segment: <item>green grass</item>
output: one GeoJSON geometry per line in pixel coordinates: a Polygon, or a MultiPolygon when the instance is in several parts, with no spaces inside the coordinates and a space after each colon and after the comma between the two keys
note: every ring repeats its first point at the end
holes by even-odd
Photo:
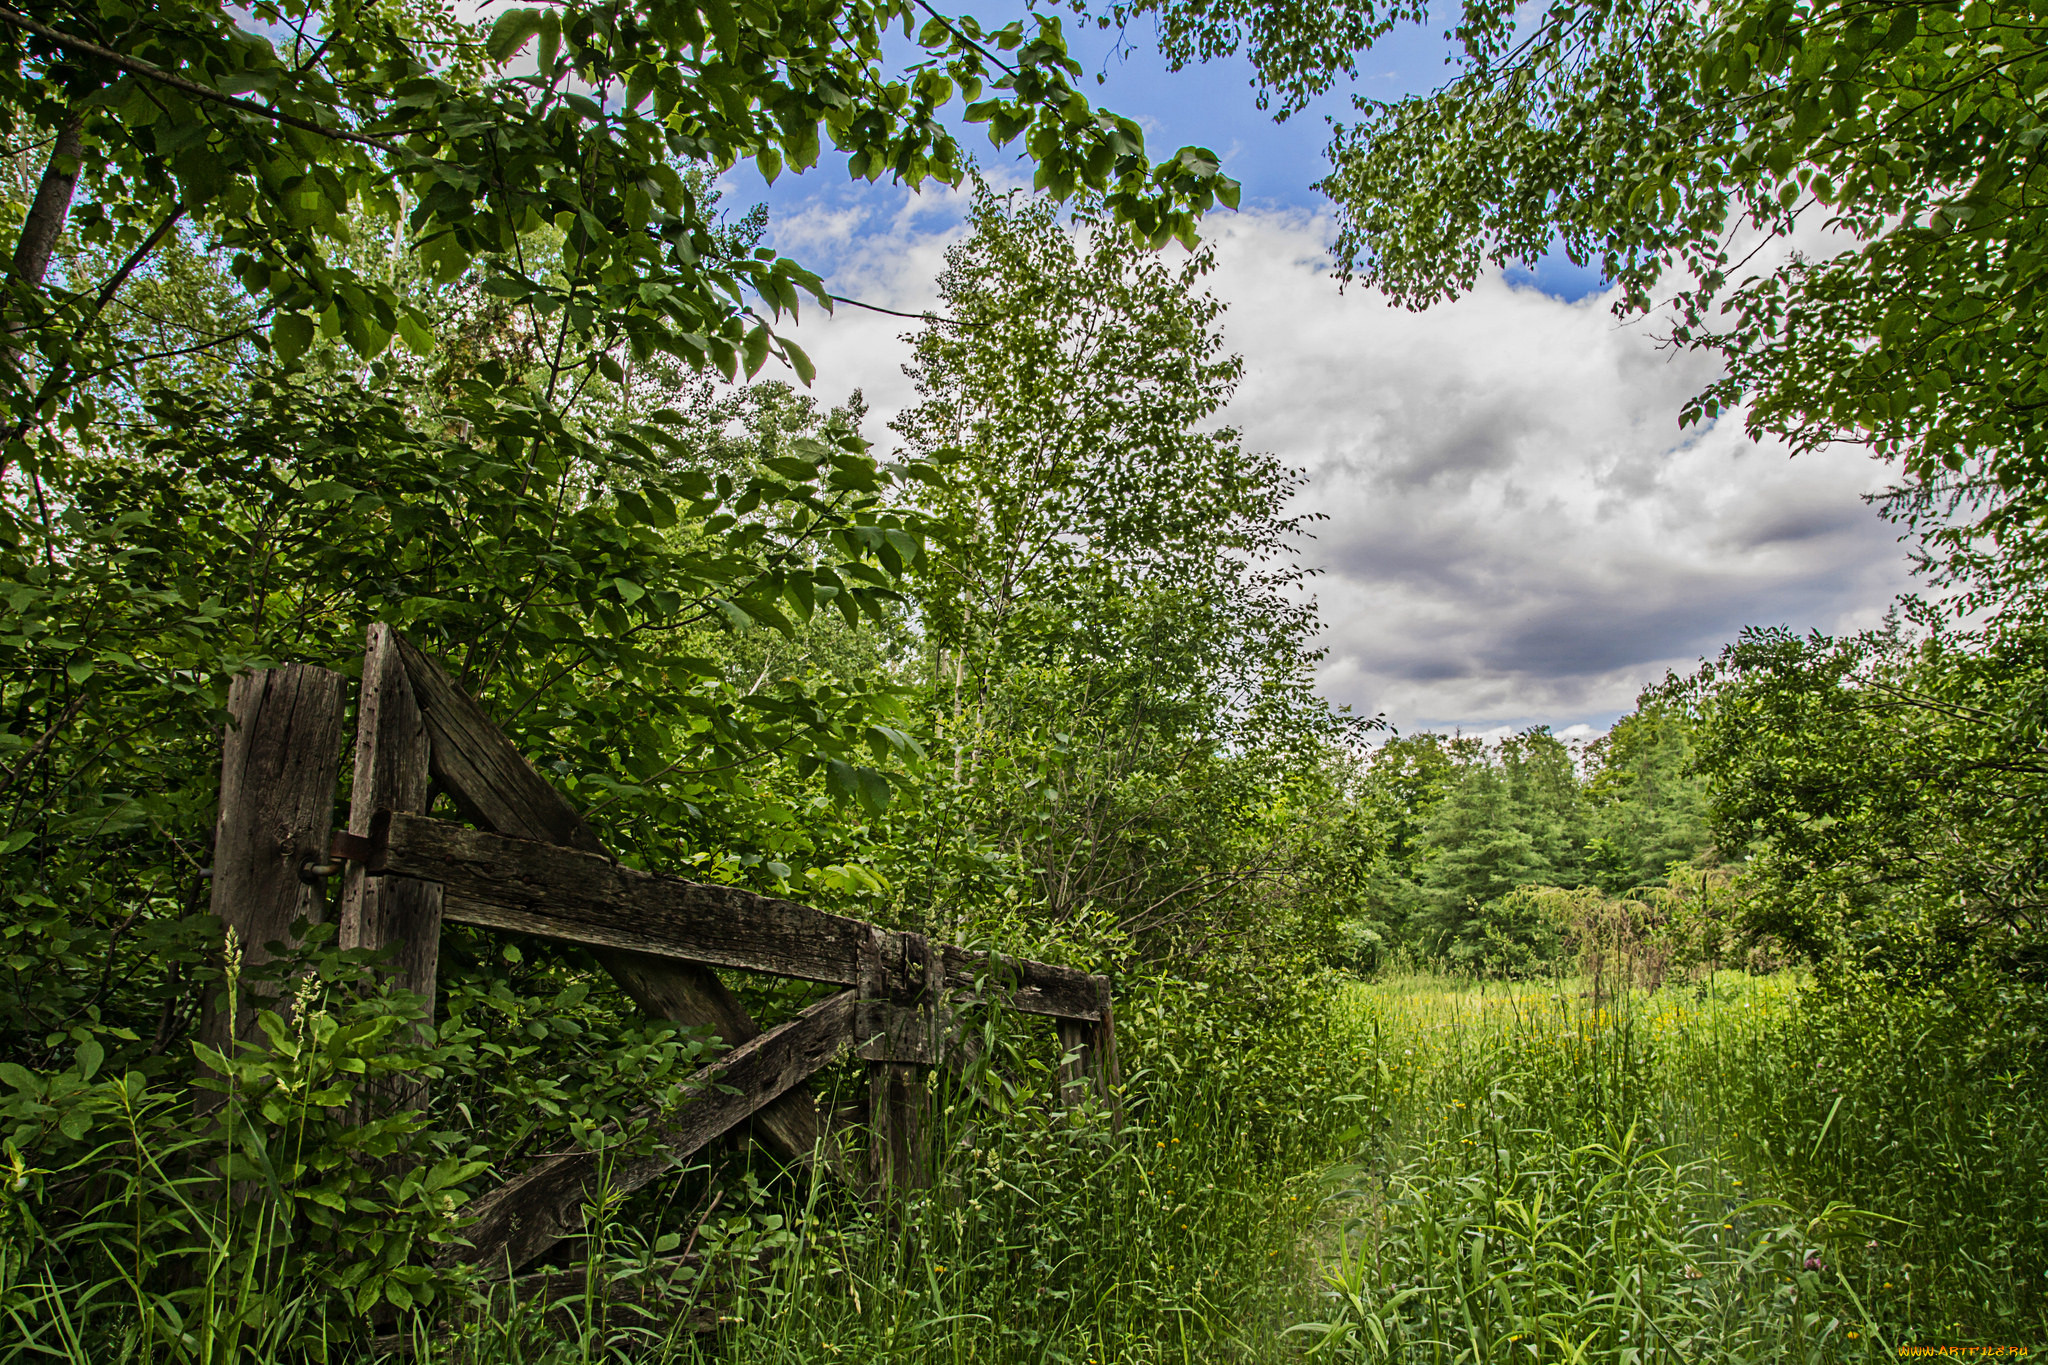
{"type": "Polygon", "coordinates": [[[1380,1042],[1383,1139],[1362,1161],[1331,1175],[1332,1234],[1322,1315],[1296,1332],[1318,1356],[1377,1361],[1593,1360],[1682,1362],[1893,1359],[1906,1344],[2034,1346],[2046,1343],[2040,1230],[2048,1205],[2048,1106],[2007,1072],[1962,1064],[1987,1021],[1881,993],[1806,1001],[1791,976],[1756,980],[1726,973],[1698,990],[1637,994],[1599,1004],[1558,985],[1479,989],[1427,978],[1383,982],[1350,991],[1344,1009],[1380,1042]]]}
{"type": "MultiPolygon", "coordinates": [[[[1909,998],[1869,987],[1817,994],[1797,978],[1722,974],[1706,984],[1595,1002],[1572,983],[1484,985],[1428,976],[1209,1000],[1161,987],[1120,998],[1130,1075],[1121,1130],[1100,1105],[1061,1106],[1047,1040],[1019,1035],[1000,1064],[935,1091],[932,1185],[882,1214],[835,1187],[751,1171],[728,1181],[692,1241],[718,1278],[747,1280],[747,1293],[716,1297],[729,1321],[710,1337],[575,1301],[547,1316],[525,1309],[423,1344],[415,1359],[444,1362],[693,1362],[762,1365],[840,1360],[1135,1365],[1227,1361],[1848,1361],[1896,1357],[1903,1345],[2048,1345],[2048,1135],[2038,993],[1972,982],[1909,998]]],[[[292,1360],[274,1343],[348,1337],[304,1286],[237,1284],[230,1321],[144,1329],[120,1287],[53,1280],[18,1219],[11,1227],[0,1300],[13,1325],[0,1360],[292,1360]]],[[[682,1213],[709,1188],[699,1172],[605,1212],[588,1271],[629,1278],[675,1247],[640,1231],[698,1224],[682,1213]]]]}

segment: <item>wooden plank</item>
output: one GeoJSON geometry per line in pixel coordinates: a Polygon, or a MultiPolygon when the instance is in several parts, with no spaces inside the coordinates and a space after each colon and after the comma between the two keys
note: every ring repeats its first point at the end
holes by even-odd
{"type": "MultiPolygon", "coordinates": [[[[393,632],[431,739],[432,772],[465,817],[498,834],[604,854],[602,842],[566,797],[522,754],[485,711],[440,665],[393,632]]],[[[695,962],[635,951],[626,946],[598,946],[598,959],[640,1008],[652,1016],[714,1031],[734,1047],[751,1039],[759,1032],[740,1004],[712,970],[695,962]]],[[[806,1092],[793,1092],[756,1117],[755,1130],[781,1160],[806,1163],[817,1147],[820,1129],[815,1103],[806,1092]]]]}
{"type": "Polygon", "coordinates": [[[929,1177],[926,1156],[928,1095],[923,1070],[934,1058],[936,1006],[941,974],[930,940],[916,933],[891,933],[871,928],[867,941],[861,945],[859,966],[861,1011],[858,1027],[861,1055],[868,1060],[872,1188],[879,1197],[923,1187],[929,1177]]]}
{"type": "Polygon", "coordinates": [[[1092,1071],[1092,1025],[1085,1021],[1062,1018],[1055,1020],[1062,1055],[1059,1067],[1061,1102],[1069,1107],[1079,1106],[1085,1100],[1092,1071]]]}
{"type": "MultiPolygon", "coordinates": [[[[327,862],[345,706],[345,679],[332,671],[303,664],[242,673],[232,680],[228,700],[230,723],[223,737],[220,792],[213,861],[211,911],[234,936],[244,971],[271,959],[268,943],[290,943],[295,920],[319,920],[324,906],[324,882],[301,871],[327,862]]],[[[255,1037],[254,1012],[265,1000],[245,981],[232,1036],[255,1037]]],[[[201,1034],[215,1047],[225,1046],[231,1034],[223,1000],[213,1000],[201,1034]]]]}
{"type": "Polygon", "coordinates": [[[1122,1125],[1121,1094],[1122,1082],[1115,1039],[1112,992],[1109,980],[1105,977],[1096,977],[1100,1002],[1099,1019],[1092,1025],[1091,1050],[1092,1077],[1099,1093],[1110,1108],[1115,1126],[1120,1130],[1122,1125]]]}
{"type": "Polygon", "coordinates": [[[1100,1018],[1101,1004],[1097,978],[1073,968],[989,954],[946,945],[939,950],[947,988],[996,1000],[1022,1012],[1092,1021],[1100,1018]]]}
{"type": "Polygon", "coordinates": [[[600,1194],[624,1195],[649,1183],[839,1056],[852,1043],[857,995],[848,990],[812,1006],[788,1022],[735,1049],[690,1078],[699,1093],[658,1125],[659,1151],[646,1157],[602,1159],[595,1153],[579,1152],[545,1159],[476,1202],[468,1211],[476,1220],[464,1233],[470,1244],[443,1257],[443,1264],[476,1264],[492,1279],[503,1279],[563,1239],[581,1232],[584,1207],[600,1194]]]}
{"type": "Polygon", "coordinates": [[[860,1038],[859,1055],[864,1060],[872,1062],[894,1062],[927,1066],[935,1064],[939,1058],[939,1044],[936,1032],[936,1013],[927,1007],[898,1005],[892,1002],[863,1000],[858,1030],[860,1038]]]}
{"type": "Polygon", "coordinates": [[[926,1161],[928,1092],[924,1082],[924,1067],[898,1062],[869,1063],[869,1108],[873,1139],[873,1181],[878,1192],[900,1192],[923,1188],[928,1182],[928,1165],[926,1161]]]}
{"type": "MultiPolygon", "coordinates": [[[[640,953],[609,949],[599,955],[603,964],[641,1008],[653,1016],[713,1030],[731,1047],[759,1037],[760,1031],[737,998],[712,971],[693,964],[640,953]]],[[[753,1116],[750,1127],[781,1161],[808,1164],[820,1149],[822,1126],[815,1100],[801,1087],[783,1095],[753,1116]]],[[[837,1170],[829,1144],[824,1148],[828,1170],[837,1170]]]]}
{"type": "Polygon", "coordinates": [[[394,812],[380,824],[381,849],[369,862],[371,872],[420,877],[444,885],[444,916],[451,921],[699,963],[844,985],[856,984],[859,947],[871,929],[866,923],[742,889],[657,876],[617,865],[604,857],[523,839],[513,839],[415,815],[394,812]]]}
{"type": "Polygon", "coordinates": [[[438,664],[400,636],[398,648],[431,741],[431,771],[465,818],[508,837],[547,842],[602,855],[602,842],[571,803],[527,759],[482,709],[438,664]]]}
{"type": "MultiPolygon", "coordinates": [[[[423,813],[427,809],[431,788],[429,736],[403,665],[398,634],[388,626],[378,622],[369,626],[359,698],[353,784],[348,829],[354,835],[369,836],[376,811],[384,809],[423,813]]],[[[433,1018],[443,898],[438,884],[409,878],[369,876],[361,862],[350,862],[344,875],[338,940],[341,947],[387,951],[392,981],[423,1000],[429,1021],[433,1018]]]]}

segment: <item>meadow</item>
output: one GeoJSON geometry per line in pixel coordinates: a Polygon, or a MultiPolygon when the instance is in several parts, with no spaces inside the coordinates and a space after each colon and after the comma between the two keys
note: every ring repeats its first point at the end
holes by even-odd
{"type": "MultiPolygon", "coordinates": [[[[1691,985],[1596,997],[1577,980],[1494,984],[1428,974],[1334,983],[1264,1002],[1269,1016],[1192,1009],[1184,994],[1134,997],[1130,1030],[1139,1058],[1125,1089],[1122,1129],[1100,1103],[1058,1104],[1054,1056],[1019,1045],[940,1089],[932,1187],[881,1215],[822,1181],[801,1185],[749,1172],[702,1222],[693,1250],[750,1288],[719,1303],[720,1331],[694,1334],[593,1293],[508,1312],[456,1334],[421,1333],[408,1357],[444,1361],[919,1361],[1142,1365],[1203,1361],[1874,1361],[1919,1346],[2047,1346],[2048,1107],[2025,1081],[2032,1000],[1887,999],[1821,994],[1799,975],[1720,972],[1691,985]]],[[[13,1338],[0,1359],[259,1359],[319,1340],[311,1302],[245,1285],[184,1335],[137,1333],[120,1285],[37,1283],[34,1257],[13,1256],[6,1288],[13,1338]]],[[[606,1212],[574,1278],[635,1284],[673,1250],[637,1241],[630,1204],[606,1212]]]]}
{"type": "Polygon", "coordinates": [[[1759,978],[1724,971],[1688,987],[1595,1000],[1575,982],[1481,987],[1428,977],[1382,982],[1347,991],[1342,1008],[1376,1038],[1385,1138],[1360,1162],[1324,1175],[1329,1246],[1323,1317],[1296,1330],[1327,1358],[1383,1360],[1844,1360],[1888,1358],[1916,1345],[2033,1346],[2045,1343],[2041,1225],[2047,1136],[2040,1101],[1988,1055],[1974,1068],[1945,1065],[1945,1045],[1966,1034],[1989,1043],[2015,1019],[1963,1014],[1938,997],[1825,999],[1791,973],[1759,978]]]}

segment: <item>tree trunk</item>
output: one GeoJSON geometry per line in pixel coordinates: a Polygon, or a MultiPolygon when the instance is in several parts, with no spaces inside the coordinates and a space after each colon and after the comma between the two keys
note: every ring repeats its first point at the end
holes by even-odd
{"type": "MultiPolygon", "coordinates": [[[[25,293],[41,286],[66,221],[76,185],[82,151],[81,122],[74,117],[58,130],[49,160],[21,230],[13,257],[9,284],[25,293]]],[[[11,342],[28,329],[29,315],[0,305],[0,337],[0,379],[25,395],[27,387],[20,383],[20,350],[11,342]]],[[[0,480],[6,476],[9,460],[0,452],[0,480]]],[[[21,418],[24,430],[29,417],[25,412],[21,418]]]]}
{"type": "MultiPolygon", "coordinates": [[[[32,286],[41,284],[66,221],[76,185],[82,151],[79,120],[73,119],[58,131],[49,161],[21,231],[12,262],[13,277],[32,286]]],[[[10,323],[9,332],[19,331],[19,322],[10,323]]]]}

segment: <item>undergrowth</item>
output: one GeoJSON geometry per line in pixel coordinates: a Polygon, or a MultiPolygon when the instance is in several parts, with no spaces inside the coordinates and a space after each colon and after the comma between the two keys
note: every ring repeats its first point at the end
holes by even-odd
{"type": "Polygon", "coordinates": [[[1961,980],[1933,993],[1905,994],[1867,984],[1802,989],[1789,974],[1760,979],[1725,973],[1698,987],[1596,1000],[1555,984],[1474,989],[1448,980],[1405,979],[1354,989],[1348,1005],[1379,1044],[1383,1138],[1361,1161],[1330,1173],[1333,1231],[1321,1315],[1293,1329],[1312,1356],[1369,1361],[1597,1360],[1674,1362],[1879,1359],[1916,1345],[2038,1347],[2048,1335],[2043,1229],[2048,1226],[2048,1105],[2039,1097],[2039,993],[1961,980]]]}
{"type": "MultiPolygon", "coordinates": [[[[281,1212],[236,1198],[149,1143],[147,1121],[106,1149],[88,1219],[41,1222],[32,1155],[17,1154],[0,1265],[1,1361],[276,1361],[405,1358],[451,1365],[605,1361],[753,1365],[842,1360],[1141,1365],[1202,1361],[1855,1361],[1922,1346],[2038,1347],[2048,1340],[2048,1104],[2041,1099],[2040,997],[2026,988],[1962,978],[1912,995],[1864,982],[1722,973],[1700,984],[1596,997],[1575,982],[1487,985],[1422,974],[1364,984],[1124,982],[1117,997],[1127,1081],[1114,1098],[1062,1094],[1057,1049],[1041,1020],[987,1027],[979,1063],[934,1073],[926,1186],[879,1210],[841,1182],[784,1171],[745,1149],[678,1172],[659,1188],[589,1210],[593,1235],[555,1257],[565,1291],[523,1305],[453,1282],[431,1303],[366,1319],[337,1292],[359,1247],[283,1230],[281,1212]],[[189,1269],[152,1278],[151,1257],[189,1269]]],[[[420,1209],[411,1237],[445,1239],[459,1196],[436,1203],[432,1180],[463,1186],[470,1173],[445,1164],[380,1175],[384,1196],[420,1209]]],[[[851,1098],[861,1077],[849,1066],[820,1078],[827,1106],[851,1098]]],[[[173,1098],[150,1092],[134,1104],[145,1117],[173,1098]]]]}

